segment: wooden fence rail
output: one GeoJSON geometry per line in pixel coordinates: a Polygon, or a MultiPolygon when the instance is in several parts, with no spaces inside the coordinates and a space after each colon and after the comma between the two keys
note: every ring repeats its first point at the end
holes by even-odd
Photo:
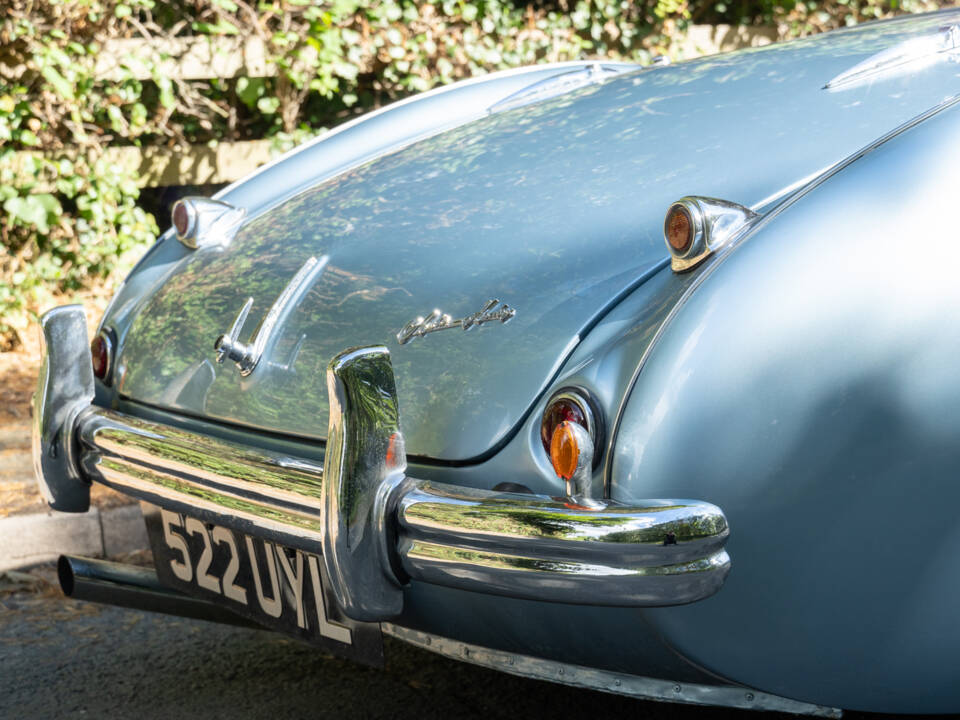
{"type": "Polygon", "coordinates": [[[162,43],[143,39],[116,39],[108,41],[95,58],[94,75],[102,80],[118,80],[131,76],[140,80],[149,80],[157,76],[165,76],[171,79],[188,80],[239,77],[269,77],[276,74],[276,68],[268,60],[264,42],[259,38],[219,37],[166,38],[162,43]]]}

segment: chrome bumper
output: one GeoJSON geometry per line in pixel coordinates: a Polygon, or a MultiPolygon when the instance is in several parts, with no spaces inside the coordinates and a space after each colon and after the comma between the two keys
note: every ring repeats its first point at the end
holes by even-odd
{"type": "Polygon", "coordinates": [[[383,346],[349,350],[335,357],[328,369],[330,416],[324,465],[224,441],[90,405],[94,388],[82,308],[68,306],[48,312],[41,321],[46,347],[34,405],[34,455],[38,481],[52,508],[83,512],[89,505],[89,481],[97,481],[156,505],[322,555],[333,590],[345,613],[359,621],[376,621],[394,617],[402,611],[403,587],[412,579],[479,592],[554,602],[612,606],[661,606],[691,603],[716,593],[729,572],[730,560],[723,548],[729,532],[723,512],[709,503],[681,500],[653,500],[634,507],[608,500],[586,504],[571,498],[477,490],[408,477],[394,379],[388,351],[383,346]]]}

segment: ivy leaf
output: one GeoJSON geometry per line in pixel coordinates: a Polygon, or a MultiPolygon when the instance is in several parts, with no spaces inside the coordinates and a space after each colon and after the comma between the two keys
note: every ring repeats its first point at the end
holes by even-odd
{"type": "Polygon", "coordinates": [[[125,129],[125,122],[120,108],[115,105],[110,105],[107,109],[107,114],[113,131],[119,134],[123,134],[125,129]]]}
{"type": "Polygon", "coordinates": [[[155,78],[158,87],[160,103],[167,109],[173,108],[176,104],[176,99],[172,89],[172,82],[167,76],[159,76],[155,78]]]}
{"type": "Polygon", "coordinates": [[[58,47],[52,46],[47,49],[48,57],[59,66],[65,68],[70,68],[73,62],[69,55],[58,47]]]}
{"type": "Polygon", "coordinates": [[[48,65],[44,67],[41,71],[42,76],[50,83],[61,97],[68,100],[73,100],[75,97],[72,85],[53,67],[48,65]]]}
{"type": "Polygon", "coordinates": [[[192,29],[197,32],[210,35],[235,35],[239,34],[238,28],[231,23],[224,20],[221,20],[214,24],[203,22],[193,22],[191,25],[192,29]]]}
{"type": "Polygon", "coordinates": [[[257,78],[240,77],[237,81],[236,86],[237,97],[248,107],[252,108],[256,104],[258,99],[263,95],[265,87],[265,83],[263,79],[257,78]]]}
{"type": "Polygon", "coordinates": [[[132,105],[130,110],[131,122],[134,126],[141,126],[145,124],[148,116],[146,107],[142,103],[138,102],[132,105]]]}
{"type": "Polygon", "coordinates": [[[36,194],[23,197],[14,197],[7,200],[4,204],[4,210],[11,216],[22,224],[35,226],[40,233],[49,233],[49,220],[57,217],[61,211],[60,205],[54,196],[47,194],[36,194]]]}
{"type": "Polygon", "coordinates": [[[19,132],[19,140],[23,145],[32,146],[37,146],[41,144],[37,136],[31,131],[27,129],[24,129],[19,132]]]}
{"type": "Polygon", "coordinates": [[[279,104],[279,99],[275,97],[262,97],[257,102],[257,108],[261,113],[269,115],[274,114],[278,108],[279,104]]]}

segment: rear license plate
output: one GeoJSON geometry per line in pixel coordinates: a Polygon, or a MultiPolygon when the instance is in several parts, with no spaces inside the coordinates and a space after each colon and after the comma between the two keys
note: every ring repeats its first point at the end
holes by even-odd
{"type": "Polygon", "coordinates": [[[379,624],[353,621],[341,612],[330,591],[323,562],[319,555],[289,548],[184,515],[144,504],[143,508],[158,576],[162,583],[193,596],[209,600],[270,629],[281,631],[315,644],[332,653],[375,666],[383,665],[382,635],[379,624]]]}

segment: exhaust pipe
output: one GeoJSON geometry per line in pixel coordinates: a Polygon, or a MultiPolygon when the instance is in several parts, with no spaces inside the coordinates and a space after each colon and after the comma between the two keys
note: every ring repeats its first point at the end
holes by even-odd
{"type": "Polygon", "coordinates": [[[188,596],[161,584],[154,569],[94,559],[62,555],[58,561],[58,577],[61,589],[66,597],[139,610],[166,614],[246,627],[261,628],[258,624],[210,602],[188,596]]]}

